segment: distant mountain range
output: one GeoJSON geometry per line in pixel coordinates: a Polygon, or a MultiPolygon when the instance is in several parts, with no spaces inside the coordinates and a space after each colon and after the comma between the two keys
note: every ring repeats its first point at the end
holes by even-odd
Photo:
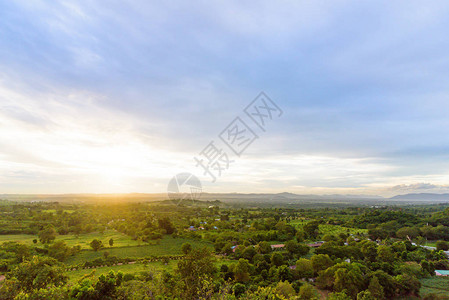
{"type": "MultiPolygon", "coordinates": [[[[286,192],[273,194],[267,193],[203,193],[200,200],[209,201],[218,200],[225,203],[229,203],[255,205],[261,204],[265,205],[272,204],[287,204],[287,205],[320,203],[322,204],[341,203],[352,204],[361,203],[367,205],[384,205],[394,203],[403,203],[408,202],[415,203],[442,202],[449,201],[449,194],[423,193],[414,193],[399,195],[389,198],[379,196],[365,195],[349,195],[339,194],[325,195],[297,194],[286,192]]],[[[17,194],[0,194],[0,199],[16,201],[48,201],[71,202],[97,202],[101,203],[108,202],[120,202],[124,201],[135,202],[158,201],[165,200],[168,198],[166,193],[151,194],[139,193],[130,193],[128,194],[39,194],[34,195],[30,194],[23,195],[17,194]]]]}
{"type": "Polygon", "coordinates": [[[443,194],[429,193],[409,193],[411,194],[399,195],[395,196],[388,199],[395,200],[407,200],[411,201],[415,200],[426,201],[440,201],[449,200],[449,194],[447,193],[443,194]]]}

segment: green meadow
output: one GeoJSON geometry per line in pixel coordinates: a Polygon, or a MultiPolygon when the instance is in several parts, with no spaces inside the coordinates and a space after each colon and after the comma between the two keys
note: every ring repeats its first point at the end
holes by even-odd
{"type": "Polygon", "coordinates": [[[182,254],[181,249],[181,244],[188,242],[195,248],[206,246],[212,249],[213,245],[211,243],[201,240],[197,240],[181,238],[173,238],[170,236],[165,236],[164,238],[158,241],[153,244],[149,245],[117,247],[116,248],[115,243],[113,248],[108,247],[96,252],[92,250],[85,250],[74,256],[69,258],[66,263],[69,265],[75,265],[86,261],[90,261],[104,256],[104,252],[108,251],[110,256],[115,256],[119,258],[141,258],[153,256],[174,255],[178,255],[182,254]]]}
{"type": "MultiPolygon", "coordinates": [[[[139,246],[145,244],[147,244],[140,241],[133,240],[128,236],[114,230],[108,230],[103,233],[95,232],[85,234],[81,234],[77,236],[72,234],[66,235],[58,235],[55,241],[65,241],[67,245],[71,247],[79,245],[83,249],[90,249],[89,243],[94,239],[98,239],[102,241],[105,246],[109,246],[108,242],[111,238],[115,241],[113,247],[120,247],[139,246]]],[[[38,235],[33,235],[20,234],[16,235],[0,235],[0,243],[11,241],[23,243],[29,245],[33,245],[33,241],[34,239],[38,240],[38,235]]],[[[42,246],[42,244],[38,241],[37,245],[42,246]]]]}
{"type": "MultiPolygon", "coordinates": [[[[367,233],[368,230],[366,229],[349,228],[338,225],[324,224],[319,224],[319,229],[322,235],[330,234],[335,235],[337,235],[341,233],[345,233],[354,234],[363,233],[361,234],[367,233]]],[[[294,220],[289,223],[297,228],[301,227],[309,221],[301,220],[294,220]]]]}
{"type": "Polygon", "coordinates": [[[117,272],[121,272],[125,274],[129,273],[130,274],[137,275],[141,272],[146,271],[153,272],[157,272],[162,270],[173,271],[177,264],[177,261],[168,261],[170,262],[166,265],[161,262],[151,262],[147,264],[135,263],[137,264],[126,264],[114,266],[108,266],[90,269],[81,269],[72,271],[67,271],[66,274],[69,278],[69,283],[75,283],[83,277],[93,273],[93,277],[98,278],[100,275],[109,273],[111,271],[117,272]]]}
{"type": "Polygon", "coordinates": [[[449,299],[449,277],[441,276],[436,276],[434,277],[421,279],[420,281],[422,285],[420,291],[421,298],[429,294],[435,294],[439,296],[445,296],[447,297],[442,299],[449,299]]]}

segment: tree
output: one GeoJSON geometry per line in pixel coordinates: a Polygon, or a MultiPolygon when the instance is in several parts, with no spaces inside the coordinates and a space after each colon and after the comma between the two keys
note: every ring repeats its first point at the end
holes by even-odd
{"type": "Polygon", "coordinates": [[[181,249],[182,253],[187,254],[191,252],[192,250],[192,245],[189,243],[183,243],[181,247],[181,249]]]}
{"type": "Polygon", "coordinates": [[[306,239],[306,235],[304,231],[303,230],[299,230],[295,233],[297,234],[295,235],[298,242],[302,242],[306,239]]]}
{"type": "Polygon", "coordinates": [[[293,275],[291,269],[286,265],[281,265],[277,270],[277,280],[282,281],[287,281],[291,282],[293,279],[293,275]]]}
{"type": "Polygon", "coordinates": [[[305,234],[308,239],[313,239],[317,238],[320,233],[319,230],[319,222],[317,221],[313,221],[309,222],[303,226],[303,230],[305,234]]]}
{"type": "Polygon", "coordinates": [[[271,247],[269,243],[265,241],[263,241],[258,244],[258,247],[256,247],[256,251],[261,254],[267,254],[271,252],[272,251],[271,247]]]}
{"type": "Polygon", "coordinates": [[[297,293],[295,291],[291,284],[287,281],[279,281],[275,289],[279,295],[281,295],[287,299],[289,299],[297,293]]]}
{"type": "Polygon", "coordinates": [[[168,217],[164,217],[164,218],[158,220],[158,222],[159,228],[164,229],[167,234],[172,234],[175,230],[174,226],[173,225],[168,217]]]}
{"type": "Polygon", "coordinates": [[[66,260],[72,253],[71,249],[68,247],[64,241],[58,241],[48,247],[48,255],[62,262],[66,260]]]}
{"type": "Polygon", "coordinates": [[[423,270],[427,272],[428,275],[433,276],[435,273],[435,266],[433,262],[429,262],[425,260],[422,260],[421,262],[421,266],[423,270]]]}
{"type": "Polygon", "coordinates": [[[204,280],[213,277],[217,270],[214,265],[214,261],[213,256],[209,250],[206,247],[198,249],[194,249],[187,254],[184,259],[178,262],[177,273],[180,277],[182,291],[186,299],[194,299],[197,295],[198,291],[200,291],[205,283],[204,280]]]}
{"type": "Polygon", "coordinates": [[[46,288],[49,286],[61,286],[67,282],[67,278],[64,274],[64,266],[56,260],[52,258],[34,256],[31,260],[19,264],[12,272],[13,277],[17,279],[20,284],[19,289],[25,292],[46,288]]]}
{"type": "Polygon", "coordinates": [[[376,300],[380,298],[375,298],[371,293],[369,290],[364,290],[366,291],[361,291],[361,292],[357,294],[357,300],[376,300]]]}
{"type": "Polygon", "coordinates": [[[318,274],[319,271],[325,270],[330,267],[334,264],[331,258],[326,254],[318,254],[311,257],[311,260],[313,268],[314,274],[318,274]]]}
{"type": "Polygon", "coordinates": [[[395,258],[395,256],[392,250],[391,251],[391,247],[384,245],[380,245],[377,249],[377,260],[380,261],[390,263],[394,262],[395,258]]]}
{"type": "Polygon", "coordinates": [[[327,299],[328,300],[351,300],[351,296],[350,298],[344,291],[342,292],[336,292],[330,293],[327,299]]]}
{"type": "Polygon", "coordinates": [[[244,285],[240,283],[236,283],[233,287],[233,291],[235,296],[238,297],[243,294],[246,290],[246,289],[245,285],[244,285]]]}
{"type": "Polygon", "coordinates": [[[275,266],[282,266],[280,265],[284,264],[284,260],[282,254],[276,252],[272,254],[271,259],[271,264],[275,266]]]}
{"type": "Polygon", "coordinates": [[[419,295],[419,290],[421,286],[421,284],[419,280],[414,276],[412,276],[408,274],[402,274],[397,276],[396,275],[395,279],[398,284],[398,291],[400,295],[408,295],[410,294],[415,295],[419,295]]]}
{"type": "Polygon", "coordinates": [[[396,232],[396,236],[401,239],[406,239],[410,238],[411,239],[415,239],[419,234],[419,229],[415,227],[402,227],[396,232]]]}
{"type": "Polygon", "coordinates": [[[310,249],[307,245],[301,244],[298,243],[293,240],[292,240],[285,242],[285,247],[288,252],[293,255],[297,255],[302,256],[306,255],[310,250],[310,249]]]}
{"type": "Polygon", "coordinates": [[[365,288],[365,273],[361,270],[366,270],[366,267],[358,263],[348,263],[344,262],[335,265],[325,270],[320,272],[317,280],[317,284],[320,288],[331,289],[337,292],[345,291],[350,297],[355,298],[358,293],[365,288]]]}
{"type": "Polygon", "coordinates": [[[312,261],[308,259],[302,258],[300,258],[296,263],[296,271],[298,272],[298,276],[301,278],[309,278],[313,276],[314,271],[312,261]]]}
{"type": "Polygon", "coordinates": [[[376,299],[383,299],[385,298],[383,286],[379,283],[379,279],[375,276],[373,276],[370,281],[368,288],[368,290],[373,298],[376,299]]]}
{"type": "Polygon", "coordinates": [[[253,257],[257,254],[257,253],[253,246],[247,246],[242,252],[241,256],[246,259],[252,262],[253,257]]]}
{"type": "Polygon", "coordinates": [[[337,291],[342,291],[346,290],[349,296],[355,298],[358,293],[362,290],[365,284],[364,279],[364,275],[361,269],[359,264],[353,263],[355,264],[349,264],[344,267],[346,268],[338,268],[335,272],[335,276],[334,289],[337,291]]]}
{"type": "Polygon", "coordinates": [[[298,293],[299,299],[310,300],[316,300],[320,299],[320,297],[318,291],[311,285],[307,283],[306,283],[302,285],[298,293]]]}
{"type": "Polygon", "coordinates": [[[99,239],[95,239],[90,242],[90,247],[95,251],[97,251],[101,249],[102,247],[103,249],[103,245],[102,241],[98,240],[99,239]]]}
{"type": "Polygon", "coordinates": [[[436,247],[437,251],[443,250],[444,251],[448,251],[449,249],[449,243],[445,241],[437,241],[436,243],[436,247]]]}
{"type": "Polygon", "coordinates": [[[235,281],[240,282],[248,282],[250,278],[250,265],[248,261],[249,260],[243,259],[241,258],[236,265],[234,271],[235,281]]]}
{"type": "Polygon", "coordinates": [[[40,242],[44,244],[46,243],[50,243],[56,239],[57,233],[54,227],[50,225],[46,227],[43,230],[39,231],[38,235],[40,242]]]}
{"type": "Polygon", "coordinates": [[[109,241],[109,246],[112,247],[113,247],[114,243],[114,242],[113,238],[110,238],[109,241]]]}
{"type": "MultiPolygon", "coordinates": [[[[381,270],[377,270],[371,275],[378,278],[378,283],[380,283],[383,289],[384,294],[385,298],[389,299],[395,296],[396,294],[397,284],[393,277],[390,275],[381,270]]],[[[373,295],[375,295],[372,289],[371,291],[373,295]]]]}
{"type": "Polygon", "coordinates": [[[365,258],[365,260],[372,262],[376,261],[377,255],[377,245],[376,243],[372,241],[365,240],[361,242],[361,251],[365,258]]]}
{"type": "Polygon", "coordinates": [[[117,290],[123,281],[123,275],[120,271],[117,274],[111,271],[107,274],[101,274],[96,282],[95,282],[90,279],[84,279],[80,281],[77,285],[75,285],[70,294],[71,298],[70,299],[90,300],[105,299],[118,299],[117,290]]]}

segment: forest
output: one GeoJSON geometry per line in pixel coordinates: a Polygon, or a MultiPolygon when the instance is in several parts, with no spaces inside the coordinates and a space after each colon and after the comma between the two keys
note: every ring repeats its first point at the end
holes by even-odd
{"type": "Polygon", "coordinates": [[[218,201],[201,201],[177,204],[169,201],[150,202],[80,203],[15,201],[1,200],[0,208],[0,299],[365,299],[449,299],[449,277],[436,275],[449,269],[449,204],[417,205],[396,205],[376,207],[357,205],[343,205],[307,207],[268,207],[235,206],[218,201]]]}

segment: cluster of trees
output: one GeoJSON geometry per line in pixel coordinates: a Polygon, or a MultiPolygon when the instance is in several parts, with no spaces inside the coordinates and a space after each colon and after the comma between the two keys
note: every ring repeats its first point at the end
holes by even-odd
{"type": "MultiPolygon", "coordinates": [[[[0,299],[154,299],[158,297],[191,299],[320,299],[320,292],[327,291],[330,299],[387,299],[403,296],[419,296],[421,278],[433,276],[435,269],[449,269],[448,259],[445,252],[449,247],[449,209],[411,209],[384,208],[375,210],[370,208],[312,209],[308,210],[285,208],[265,209],[203,207],[199,206],[182,207],[163,204],[150,206],[142,203],[132,203],[107,206],[85,205],[66,205],[49,203],[0,207],[0,221],[6,224],[14,223],[10,216],[15,216],[26,225],[19,227],[36,235],[32,245],[11,242],[0,244],[0,271],[8,276],[0,288],[0,299]],[[143,242],[168,236],[208,240],[213,246],[213,253],[207,248],[196,249],[189,243],[183,244],[179,251],[184,255],[173,271],[147,271],[137,274],[110,273],[96,278],[91,273],[72,285],[68,285],[64,263],[68,257],[79,253],[80,247],[70,247],[63,241],[57,239],[58,235],[74,234],[115,229],[143,242]],[[322,224],[348,227],[335,234],[322,232],[322,224]],[[420,246],[427,239],[439,240],[435,251],[420,246]],[[351,235],[349,228],[367,230],[367,234],[351,235]],[[320,240],[325,243],[312,251],[308,244],[320,240]]],[[[110,265],[127,259],[107,255],[104,251],[104,257],[94,261],[84,262],[84,266],[110,265]]],[[[114,240],[93,239],[90,243],[92,251],[114,246],[114,240]]]]}

